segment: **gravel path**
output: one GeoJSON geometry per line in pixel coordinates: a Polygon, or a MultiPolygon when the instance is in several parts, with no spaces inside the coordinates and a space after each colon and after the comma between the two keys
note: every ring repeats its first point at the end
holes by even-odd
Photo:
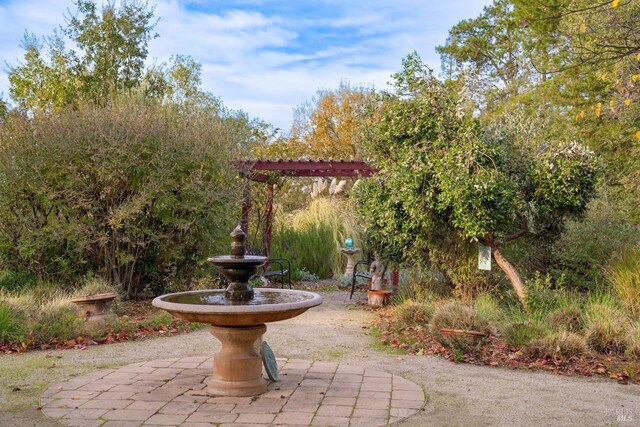
{"type": "MultiPolygon", "coordinates": [[[[370,367],[399,375],[421,385],[426,391],[429,403],[419,415],[400,424],[404,426],[543,426],[600,426],[605,425],[640,426],[640,387],[633,385],[625,386],[599,378],[563,377],[544,372],[511,371],[507,369],[454,364],[438,357],[401,355],[382,347],[369,335],[367,326],[373,314],[344,300],[347,292],[323,294],[324,304],[294,319],[269,325],[265,337],[278,357],[327,361],[370,367]]],[[[122,366],[130,363],[184,356],[210,355],[219,346],[206,330],[200,330],[189,334],[102,346],[92,346],[85,350],[50,351],[0,356],[0,426],[54,426],[59,424],[43,416],[37,409],[40,394],[55,383],[102,368],[122,366]]]]}

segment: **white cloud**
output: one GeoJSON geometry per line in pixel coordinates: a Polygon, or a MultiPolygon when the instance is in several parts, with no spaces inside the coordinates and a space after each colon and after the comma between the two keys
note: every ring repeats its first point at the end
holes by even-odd
{"type": "MultiPolygon", "coordinates": [[[[149,44],[149,62],[164,62],[174,53],[189,55],[202,64],[203,88],[222,98],[227,106],[245,111],[286,130],[291,123],[294,107],[311,98],[319,88],[336,88],[341,81],[384,87],[391,74],[400,68],[401,58],[416,49],[431,67],[438,69],[439,59],[434,50],[435,46],[444,42],[449,28],[460,20],[476,16],[490,0],[413,1],[409,0],[358,0],[347,2],[340,0],[327,0],[320,4],[331,8],[333,13],[316,16],[293,17],[277,13],[283,8],[265,9],[270,3],[280,7],[284,2],[263,3],[262,9],[248,7],[251,1],[224,2],[230,10],[217,13],[204,12],[211,2],[197,0],[188,3],[202,6],[197,11],[189,10],[184,3],[176,0],[160,0],[156,3],[156,16],[161,17],[156,30],[161,36],[149,44]],[[327,41],[319,31],[336,31],[327,41]],[[349,43],[340,40],[339,34],[344,34],[349,43]],[[232,8],[233,3],[244,7],[232,8]]],[[[70,0],[13,0],[0,6],[0,58],[15,65],[23,53],[18,44],[25,29],[40,35],[49,35],[55,27],[64,23],[63,15],[72,4],[70,0]]],[[[0,73],[0,91],[8,95],[7,73],[0,73]]]]}

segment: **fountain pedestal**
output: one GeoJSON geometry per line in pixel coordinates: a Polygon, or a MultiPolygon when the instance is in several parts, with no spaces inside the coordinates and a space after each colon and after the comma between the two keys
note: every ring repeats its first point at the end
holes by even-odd
{"type": "Polygon", "coordinates": [[[223,396],[256,396],[266,392],[268,382],[262,376],[262,360],[260,346],[255,344],[261,342],[261,338],[267,329],[264,324],[250,327],[235,327],[211,326],[210,333],[222,343],[222,349],[214,355],[213,366],[213,377],[207,388],[208,394],[223,396]]]}
{"type": "Polygon", "coordinates": [[[208,261],[222,268],[223,273],[230,283],[226,290],[215,290],[193,291],[162,295],[153,300],[153,306],[163,309],[184,320],[210,324],[210,333],[221,342],[222,348],[213,358],[213,374],[207,388],[208,394],[220,396],[258,396],[267,390],[267,382],[262,376],[262,346],[261,337],[266,331],[265,323],[285,320],[300,315],[308,309],[321,304],[322,298],[317,294],[305,291],[291,290],[262,289],[255,291],[246,283],[260,265],[265,264],[266,257],[245,255],[244,250],[246,236],[239,225],[231,234],[232,240],[231,255],[208,258],[208,261]]]}

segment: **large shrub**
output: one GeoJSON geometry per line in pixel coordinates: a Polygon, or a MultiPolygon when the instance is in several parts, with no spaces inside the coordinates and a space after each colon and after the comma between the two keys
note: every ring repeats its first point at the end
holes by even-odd
{"type": "Polygon", "coordinates": [[[553,256],[548,269],[554,277],[564,276],[566,285],[576,288],[590,290],[607,282],[607,280],[619,275],[619,280],[611,280],[615,287],[622,286],[619,290],[626,289],[633,293],[633,284],[622,277],[632,278],[633,272],[633,256],[629,251],[640,239],[640,227],[628,220],[629,213],[623,204],[609,196],[606,188],[602,187],[599,191],[599,196],[590,203],[584,221],[569,221],[566,230],[550,251],[553,256]],[[608,264],[612,267],[608,273],[603,266],[608,264]]]}
{"type": "MultiPolygon", "coordinates": [[[[415,53],[403,60],[404,70],[394,75],[394,91],[381,93],[371,105],[363,142],[368,162],[379,171],[358,188],[359,211],[364,217],[374,248],[387,257],[401,262],[412,256],[439,264],[433,252],[444,243],[445,248],[478,242],[490,247],[497,266],[506,274],[522,303],[525,298],[524,284],[517,269],[506,257],[509,253],[502,251],[513,241],[527,235],[550,243],[558,238],[567,219],[583,214],[589,200],[593,197],[597,171],[594,154],[578,142],[560,141],[542,145],[536,149],[519,145],[509,133],[501,129],[484,129],[468,107],[469,101],[464,95],[464,87],[445,84],[436,79],[415,53]]],[[[446,267],[438,265],[444,275],[446,267]]]]}
{"type": "Polygon", "coordinates": [[[236,201],[238,185],[229,166],[229,158],[237,152],[241,142],[234,136],[244,130],[240,119],[223,115],[214,106],[183,106],[140,100],[129,97],[102,107],[87,104],[53,113],[36,114],[32,117],[13,114],[0,129],[0,269],[28,271],[32,276],[62,282],[71,282],[91,271],[122,287],[131,295],[147,285],[177,276],[189,276],[207,254],[223,250],[217,247],[222,240],[226,246],[236,201]]]}

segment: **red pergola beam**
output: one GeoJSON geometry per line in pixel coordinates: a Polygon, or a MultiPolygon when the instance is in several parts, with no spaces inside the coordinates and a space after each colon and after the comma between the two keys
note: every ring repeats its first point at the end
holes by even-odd
{"type": "MultiPolygon", "coordinates": [[[[376,172],[364,162],[360,161],[326,160],[320,160],[316,161],[308,160],[256,160],[254,161],[245,161],[237,162],[233,165],[248,174],[249,171],[279,171],[281,175],[295,177],[344,177],[369,176],[376,172]]],[[[256,180],[263,181],[261,174],[254,174],[256,180]]]]}
{"type": "Polygon", "coordinates": [[[356,177],[361,176],[365,177],[371,175],[372,171],[346,170],[300,170],[296,171],[282,171],[282,176],[297,177],[356,177]]]}
{"type": "Polygon", "coordinates": [[[253,162],[246,162],[246,164],[251,166],[253,170],[276,170],[280,171],[313,170],[370,170],[370,168],[365,162],[359,161],[343,161],[321,160],[317,161],[295,160],[260,160],[253,162]]]}

